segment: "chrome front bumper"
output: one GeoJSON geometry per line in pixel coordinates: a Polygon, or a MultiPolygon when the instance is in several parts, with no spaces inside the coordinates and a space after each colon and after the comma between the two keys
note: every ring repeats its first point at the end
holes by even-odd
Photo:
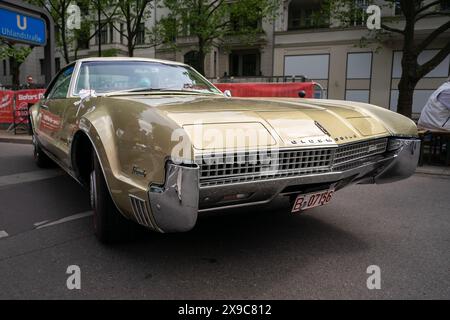
{"type": "Polygon", "coordinates": [[[420,139],[395,139],[395,150],[387,151],[384,154],[369,158],[359,166],[350,170],[277,178],[269,180],[255,181],[199,187],[199,168],[195,166],[187,166],[168,163],[166,170],[166,180],[163,186],[151,185],[149,192],[149,197],[151,213],[159,229],[165,232],[181,232],[190,230],[194,227],[197,219],[198,213],[268,203],[278,196],[286,196],[298,194],[313,189],[322,189],[333,184],[337,190],[354,183],[374,183],[379,184],[392,182],[408,178],[414,173],[419,159],[420,139]],[[245,195],[246,197],[230,200],[230,196],[245,195]]]}

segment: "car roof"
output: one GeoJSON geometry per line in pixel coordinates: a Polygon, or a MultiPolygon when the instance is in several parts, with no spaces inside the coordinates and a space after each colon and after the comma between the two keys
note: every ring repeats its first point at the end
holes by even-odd
{"type": "Polygon", "coordinates": [[[156,62],[174,65],[188,66],[186,64],[174,61],[147,58],[139,57],[90,57],[88,58],[79,59],[76,61],[82,62],[97,61],[95,62],[102,61],[137,61],[152,62],[156,62]]]}

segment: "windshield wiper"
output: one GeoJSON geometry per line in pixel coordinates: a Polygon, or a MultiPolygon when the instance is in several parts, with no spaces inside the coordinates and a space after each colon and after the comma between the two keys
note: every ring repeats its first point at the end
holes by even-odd
{"type": "Polygon", "coordinates": [[[142,88],[134,88],[122,90],[112,91],[105,93],[105,95],[110,95],[123,93],[134,92],[152,91],[160,91],[160,89],[154,88],[144,87],[140,87],[142,88]]]}
{"type": "Polygon", "coordinates": [[[135,88],[123,90],[107,92],[105,95],[107,96],[112,95],[124,93],[143,92],[171,92],[192,93],[213,94],[215,93],[211,92],[206,92],[198,90],[175,89],[157,88],[147,87],[144,87],[140,88],[135,88]]]}

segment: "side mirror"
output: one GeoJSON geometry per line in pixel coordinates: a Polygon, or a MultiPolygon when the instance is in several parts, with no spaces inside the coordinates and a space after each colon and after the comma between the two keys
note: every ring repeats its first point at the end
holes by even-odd
{"type": "Polygon", "coordinates": [[[232,97],[231,91],[229,90],[225,90],[223,93],[225,97],[230,98],[232,97]]]}
{"type": "Polygon", "coordinates": [[[301,98],[305,98],[306,96],[306,92],[303,90],[302,90],[298,92],[298,96],[301,98]]]}

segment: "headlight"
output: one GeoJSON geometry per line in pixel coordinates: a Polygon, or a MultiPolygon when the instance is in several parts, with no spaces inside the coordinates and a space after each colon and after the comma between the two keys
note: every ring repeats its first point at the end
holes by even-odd
{"type": "Polygon", "coordinates": [[[399,149],[403,144],[403,140],[401,140],[393,138],[394,139],[389,139],[389,141],[387,149],[389,151],[393,151],[399,149]]]}

